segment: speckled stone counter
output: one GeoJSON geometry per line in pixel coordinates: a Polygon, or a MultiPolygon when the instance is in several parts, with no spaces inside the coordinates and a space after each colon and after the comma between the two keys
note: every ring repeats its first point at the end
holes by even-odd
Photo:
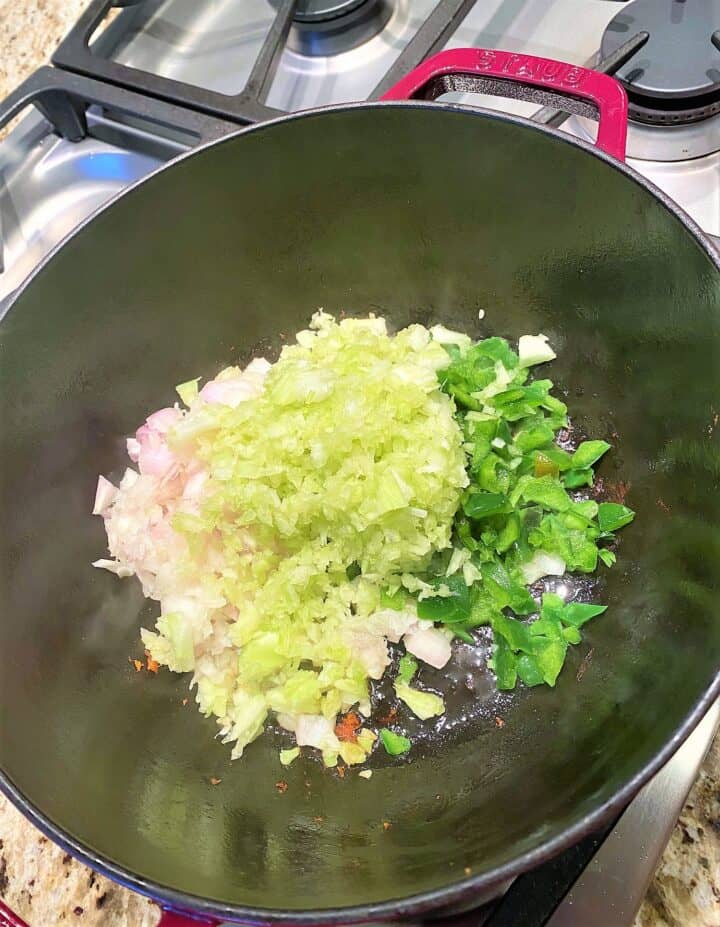
{"type": "Polygon", "coordinates": [[[0,92],[3,97],[41,64],[47,63],[55,47],[70,28],[86,5],[86,0],[0,0],[0,92]]]}
{"type": "MultiPolygon", "coordinates": [[[[88,927],[155,927],[159,919],[159,909],[145,899],[97,875],[53,845],[0,796],[0,897],[33,927],[53,927],[70,924],[88,927]]],[[[636,921],[636,927],[720,927],[720,738],[717,739],[686,805],[636,921]]],[[[3,97],[37,66],[46,63],[53,49],[86,4],[84,0],[0,0],[0,93],[3,97]]]]}

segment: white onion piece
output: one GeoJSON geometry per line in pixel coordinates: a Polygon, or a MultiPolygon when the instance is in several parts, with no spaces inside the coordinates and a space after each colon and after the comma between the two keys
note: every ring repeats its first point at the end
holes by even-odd
{"type": "Polygon", "coordinates": [[[321,750],[339,750],[340,743],[334,732],[334,722],[320,715],[301,715],[297,716],[295,731],[298,746],[311,746],[321,750]]]}
{"type": "Polygon", "coordinates": [[[195,501],[199,500],[208,477],[207,471],[201,470],[189,477],[183,489],[183,498],[195,501]]]}
{"type": "Polygon", "coordinates": [[[256,384],[242,377],[231,379],[210,381],[201,389],[199,395],[201,399],[210,404],[220,404],[235,407],[241,403],[258,395],[261,388],[256,384]]]}
{"type": "Polygon", "coordinates": [[[139,478],[139,474],[131,468],[127,468],[124,473],[119,485],[119,488],[124,491],[132,487],[136,483],[139,478]]]}
{"type": "Polygon", "coordinates": [[[259,357],[252,359],[243,372],[243,376],[256,382],[262,384],[272,366],[264,357],[259,357]]]}
{"type": "Polygon", "coordinates": [[[376,611],[369,617],[366,623],[367,630],[373,634],[381,635],[396,644],[406,632],[418,625],[417,615],[410,611],[400,611],[387,608],[376,611]]]}
{"type": "Polygon", "coordinates": [[[520,569],[526,584],[531,584],[545,576],[561,576],[565,573],[566,565],[563,559],[556,555],[541,550],[536,552],[530,560],[526,563],[521,565],[520,569]]]}
{"type": "Polygon", "coordinates": [[[104,515],[116,498],[118,491],[116,487],[109,481],[101,475],[98,480],[92,514],[97,515],[104,515]]]}
{"type": "Polygon", "coordinates": [[[406,634],[403,639],[406,650],[424,662],[438,669],[444,668],[451,656],[451,646],[447,637],[439,630],[435,628],[413,630],[406,634]]]}
{"type": "Polygon", "coordinates": [[[179,409],[172,407],[167,407],[159,410],[151,414],[146,420],[146,426],[151,430],[164,435],[169,429],[175,425],[182,416],[182,414],[179,409]]]}
{"type": "Polygon", "coordinates": [[[370,678],[380,679],[390,662],[386,641],[382,635],[361,630],[349,630],[344,633],[344,640],[351,649],[355,657],[363,667],[370,678]]]}
{"type": "Polygon", "coordinates": [[[175,456],[166,444],[161,439],[141,443],[138,464],[141,474],[155,476],[159,478],[166,476],[176,463],[175,456]]]}
{"type": "Polygon", "coordinates": [[[96,568],[103,569],[116,574],[121,578],[125,578],[134,575],[134,570],[127,566],[117,561],[108,559],[100,559],[93,562],[92,566],[96,568]]]}
{"type": "Polygon", "coordinates": [[[518,345],[519,365],[522,368],[547,362],[556,358],[557,355],[549,345],[547,336],[540,334],[536,336],[528,335],[520,336],[518,345]]]}
{"type": "Polygon", "coordinates": [[[141,446],[140,442],[134,437],[130,437],[126,439],[126,446],[128,455],[133,462],[137,463],[140,454],[141,446]]]}
{"type": "Polygon", "coordinates": [[[469,347],[472,342],[469,336],[463,333],[448,329],[443,324],[436,324],[429,329],[434,341],[443,344],[454,344],[464,348],[469,347]]]}

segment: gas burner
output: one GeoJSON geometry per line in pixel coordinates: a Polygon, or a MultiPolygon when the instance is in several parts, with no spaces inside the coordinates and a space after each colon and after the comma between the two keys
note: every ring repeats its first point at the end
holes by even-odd
{"type": "Polygon", "coordinates": [[[609,56],[633,35],[641,31],[649,33],[649,40],[615,74],[628,92],[630,118],[637,122],[653,125],[685,125],[698,122],[720,112],[720,54],[714,44],[713,35],[720,27],[720,4],[715,0],[634,0],[612,19],[602,37],[601,58],[609,56]]]}
{"type": "Polygon", "coordinates": [[[358,8],[367,4],[367,0],[298,0],[294,14],[295,22],[317,23],[330,21],[348,15],[358,8]]]}
{"type": "Polygon", "coordinates": [[[292,50],[311,57],[336,55],[357,47],[380,33],[386,25],[393,11],[392,0],[298,0],[287,44],[292,50]]]}

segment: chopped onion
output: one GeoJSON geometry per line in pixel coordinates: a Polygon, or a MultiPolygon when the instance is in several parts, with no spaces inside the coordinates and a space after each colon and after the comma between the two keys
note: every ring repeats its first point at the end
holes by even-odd
{"type": "Polygon", "coordinates": [[[135,571],[127,566],[117,561],[108,559],[98,559],[91,564],[94,568],[104,569],[117,575],[121,578],[125,578],[133,575],[135,571]]]}
{"type": "Polygon", "coordinates": [[[340,742],[334,732],[334,722],[324,716],[302,715],[298,716],[295,729],[296,739],[298,746],[311,746],[323,750],[339,750],[340,742]]]}
{"type": "Polygon", "coordinates": [[[94,504],[92,513],[95,515],[103,515],[110,508],[118,493],[117,488],[109,481],[101,475],[98,480],[94,504]]]}
{"type": "Polygon", "coordinates": [[[411,631],[404,636],[403,641],[407,651],[435,668],[440,669],[446,665],[451,656],[451,646],[447,637],[438,628],[425,629],[419,629],[411,631]]]}
{"type": "Polygon", "coordinates": [[[561,576],[565,573],[566,567],[564,560],[557,555],[541,551],[537,551],[530,560],[520,566],[524,581],[528,585],[547,575],[556,576],[561,576]]]}
{"type": "Polygon", "coordinates": [[[543,333],[536,336],[528,335],[524,335],[519,338],[518,346],[519,364],[520,367],[526,367],[547,362],[554,359],[557,355],[548,344],[548,339],[543,333]]]}
{"type": "Polygon", "coordinates": [[[441,344],[453,344],[463,348],[468,347],[473,343],[469,336],[463,333],[448,329],[443,324],[436,324],[430,328],[430,332],[434,340],[441,344]]]}
{"type": "Polygon", "coordinates": [[[234,408],[242,402],[252,398],[260,392],[256,385],[242,377],[234,379],[220,380],[213,380],[204,385],[199,394],[200,398],[208,403],[226,405],[234,408]]]}
{"type": "Polygon", "coordinates": [[[126,439],[126,446],[128,455],[133,462],[137,463],[140,454],[141,446],[140,442],[134,437],[130,437],[126,439]]]}
{"type": "Polygon", "coordinates": [[[181,417],[181,413],[179,409],[172,407],[168,407],[159,410],[151,414],[146,420],[146,426],[151,430],[163,434],[176,424],[181,417]]]}
{"type": "MultiPolygon", "coordinates": [[[[447,549],[461,490],[468,484],[462,438],[451,399],[441,391],[437,373],[447,362],[448,352],[419,324],[388,338],[382,318],[335,320],[320,312],[299,344],[286,345],[276,366],[258,357],[243,369],[228,366],[200,390],[195,380],[179,385],[183,405],[154,412],[127,441],[128,454],[137,468],[127,470],[105,519],[110,555],[96,565],[140,580],[145,594],[161,604],[155,628],[140,635],[155,660],[174,671],[191,673],[201,713],[217,716],[223,740],[234,743],[233,758],[261,732],[269,711],[304,744],[318,747],[326,764],[358,762],[366,747],[340,743],[333,731],[336,715],[352,708],[364,717],[370,714],[369,681],[382,675],[389,663],[388,641],[397,642],[410,631],[428,631],[428,657],[439,665],[448,640],[419,620],[413,603],[398,611],[380,606],[384,595],[425,567],[434,552],[447,549]],[[359,563],[361,572],[351,576],[346,567],[359,563]],[[360,421],[364,440],[356,441],[360,421]]],[[[417,580],[426,595],[450,595],[450,590],[417,580]]],[[[428,693],[409,694],[425,713],[428,693]]]]}

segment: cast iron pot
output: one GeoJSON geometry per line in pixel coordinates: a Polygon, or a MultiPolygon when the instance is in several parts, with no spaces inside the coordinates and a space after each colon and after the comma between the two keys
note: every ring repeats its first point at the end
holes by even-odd
{"type": "Polygon", "coordinates": [[[176,910],[163,923],[186,922],[180,911],[231,921],[325,923],[407,916],[475,904],[513,876],[566,847],[620,809],[685,739],[719,691],[720,429],[715,428],[720,390],[720,277],[717,257],[687,216],[624,164],[625,94],[611,78],[526,56],[476,50],[442,53],[404,80],[388,97],[431,98],[448,89],[497,90],[546,102],[571,94],[571,109],[600,109],[599,149],[519,118],[428,101],[349,105],[296,115],[246,130],[183,158],[118,197],[58,248],[20,291],[0,327],[2,640],[0,784],[12,801],[53,840],[96,869],[176,910]],[[595,596],[610,609],[587,627],[584,648],[575,648],[555,689],[521,689],[499,709],[494,695],[434,748],[418,747],[410,762],[377,762],[372,780],[335,776],[307,757],[282,770],[272,734],[261,737],[237,763],[215,739],[216,725],[185,705],[188,677],[136,673],[127,658],[140,655],[139,628],[153,624],[156,608],[143,600],[138,584],[90,568],[106,544],[101,520],[90,516],[97,473],[118,476],[124,465],[124,439],[153,408],[174,402],[173,384],[276,348],[320,306],[331,312],[382,313],[396,326],[441,321],[475,335],[544,332],[559,352],[551,376],[567,393],[577,431],[612,441],[615,451],[599,472],[611,492],[624,494],[638,517],[623,533],[616,568],[603,572],[595,596]]]}

